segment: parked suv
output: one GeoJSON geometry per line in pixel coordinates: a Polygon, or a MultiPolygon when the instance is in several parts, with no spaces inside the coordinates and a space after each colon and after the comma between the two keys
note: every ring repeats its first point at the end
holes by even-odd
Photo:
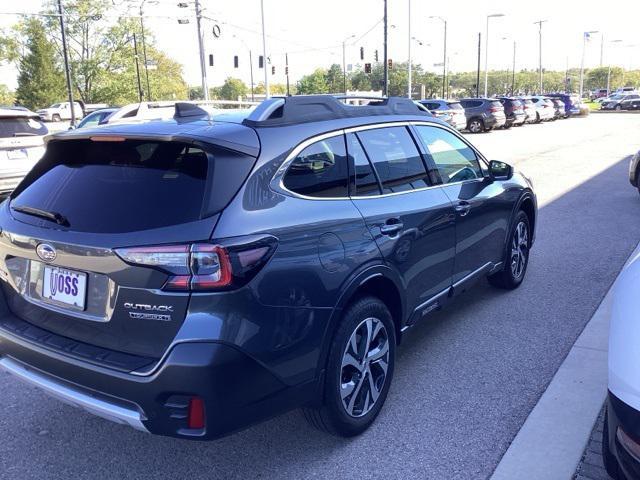
{"type": "Polygon", "coordinates": [[[524,105],[521,100],[509,97],[498,97],[498,99],[504,108],[506,117],[506,122],[503,128],[507,129],[513,126],[521,126],[525,123],[527,116],[524,109],[524,105]]]}
{"type": "Polygon", "coordinates": [[[421,100],[420,103],[426,107],[435,117],[445,121],[450,125],[457,130],[464,130],[467,125],[465,111],[460,102],[437,99],[429,99],[427,100],[421,100]]]}
{"type": "Polygon", "coordinates": [[[461,99],[460,103],[465,110],[467,122],[467,129],[472,133],[479,133],[501,127],[506,124],[506,118],[503,106],[499,100],[487,98],[469,98],[465,99],[461,99]]]}
{"type": "Polygon", "coordinates": [[[626,93],[614,95],[601,103],[601,110],[622,110],[625,102],[632,100],[640,99],[640,95],[632,93],[626,93]]]}
{"type": "Polygon", "coordinates": [[[18,107],[2,107],[0,111],[0,198],[4,197],[13,190],[44,153],[44,138],[48,133],[48,129],[42,122],[37,114],[24,108],[18,107]]]}
{"type": "Polygon", "coordinates": [[[267,99],[249,113],[234,113],[215,118],[194,104],[176,104],[175,119],[64,132],[51,137],[44,157],[0,208],[0,367],[62,399],[98,415],[156,434],[196,439],[216,438],[293,408],[302,407],[309,421],[318,428],[344,436],[358,435],[374,421],[387,397],[394,371],[396,347],[407,331],[431,312],[438,310],[485,276],[497,287],[515,289],[524,280],[537,222],[536,199],[530,182],[504,162],[487,160],[458,133],[405,98],[380,99],[364,106],[347,106],[333,96],[296,96],[267,99]]]}

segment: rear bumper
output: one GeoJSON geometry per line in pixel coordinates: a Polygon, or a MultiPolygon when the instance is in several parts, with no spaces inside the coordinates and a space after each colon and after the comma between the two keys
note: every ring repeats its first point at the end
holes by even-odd
{"type": "Polygon", "coordinates": [[[59,399],[107,419],[158,435],[205,440],[223,436],[306,403],[316,391],[317,382],[313,381],[292,387],[287,386],[259,362],[232,345],[214,342],[188,342],[175,345],[151,374],[144,376],[109,369],[80,361],[36,344],[7,330],[0,328],[0,368],[37,387],[59,399]],[[189,429],[187,421],[189,401],[193,396],[204,400],[206,424],[204,429],[189,429]]]}
{"type": "MultiPolygon", "coordinates": [[[[639,412],[622,401],[609,391],[607,399],[608,429],[603,432],[603,440],[608,442],[609,448],[619,468],[624,474],[626,478],[633,479],[640,478],[640,458],[638,458],[624,446],[620,442],[619,428],[628,436],[636,440],[640,439],[640,412],[639,412]]],[[[612,476],[615,472],[609,472],[612,476]]]]}
{"type": "Polygon", "coordinates": [[[486,115],[484,118],[485,127],[490,128],[496,128],[504,126],[507,122],[507,120],[505,116],[495,117],[497,116],[491,115],[486,115]]]}

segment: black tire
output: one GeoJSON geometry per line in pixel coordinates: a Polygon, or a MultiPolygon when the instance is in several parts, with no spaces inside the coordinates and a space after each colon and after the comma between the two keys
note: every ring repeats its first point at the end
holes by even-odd
{"type": "Polygon", "coordinates": [[[503,127],[504,130],[506,130],[510,129],[513,125],[514,124],[505,124],[503,127]]]}
{"type": "Polygon", "coordinates": [[[61,119],[60,115],[56,114],[55,114],[53,115],[52,116],[52,121],[55,122],[60,122],[61,120],[61,119]]]}
{"type": "MultiPolygon", "coordinates": [[[[386,399],[393,376],[396,344],[394,323],[391,315],[385,304],[376,297],[366,296],[355,301],[346,309],[341,322],[334,335],[328,357],[323,392],[323,404],[319,408],[303,407],[303,415],[312,426],[322,431],[344,437],[351,437],[361,434],[371,425],[379,413],[386,399]],[[388,365],[384,374],[381,359],[371,362],[367,359],[366,350],[374,344],[381,353],[386,338],[388,365]],[[362,333],[358,338],[358,332],[365,332],[370,319],[375,319],[383,326],[368,344],[362,333]],[[341,390],[346,385],[353,385],[352,394],[342,397],[341,390]],[[355,368],[350,362],[344,362],[348,355],[360,365],[364,370],[355,368]],[[354,344],[366,354],[362,355],[364,361],[360,362],[358,352],[353,349],[354,344]],[[362,408],[358,409],[355,403],[362,404],[362,408]],[[352,403],[351,414],[347,410],[352,403]],[[373,405],[369,403],[369,399],[374,399],[373,405]],[[351,342],[352,337],[357,340],[351,342]]],[[[377,351],[374,347],[369,353],[377,351]]]]}
{"type": "Polygon", "coordinates": [[[536,119],[534,123],[538,124],[542,122],[542,120],[538,112],[536,112],[536,119]]]}
{"type": "Polygon", "coordinates": [[[613,480],[624,480],[624,476],[620,472],[618,463],[610,448],[609,442],[608,421],[608,408],[605,408],[605,413],[603,430],[602,435],[602,453],[604,466],[607,473],[613,480]]]}
{"type": "Polygon", "coordinates": [[[621,111],[622,110],[622,106],[619,104],[615,106],[615,110],[617,111],[621,111]]]}
{"type": "Polygon", "coordinates": [[[471,133],[480,133],[484,131],[485,131],[485,127],[484,123],[482,119],[474,118],[475,119],[471,119],[468,123],[467,128],[471,133]]]}
{"type": "Polygon", "coordinates": [[[531,232],[529,218],[521,209],[517,214],[513,222],[512,228],[508,238],[507,250],[503,268],[498,272],[488,277],[490,284],[496,287],[504,289],[514,289],[520,286],[526,273],[529,259],[529,251],[531,243],[531,232]]]}

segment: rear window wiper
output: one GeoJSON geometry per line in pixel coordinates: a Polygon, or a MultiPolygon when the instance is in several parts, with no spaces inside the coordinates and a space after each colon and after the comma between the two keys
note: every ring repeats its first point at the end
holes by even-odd
{"type": "Polygon", "coordinates": [[[38,217],[43,218],[56,223],[59,225],[66,227],[69,227],[70,225],[68,221],[64,216],[59,213],[55,212],[51,212],[37,208],[33,207],[25,206],[12,206],[12,209],[16,211],[21,213],[38,217]]]}

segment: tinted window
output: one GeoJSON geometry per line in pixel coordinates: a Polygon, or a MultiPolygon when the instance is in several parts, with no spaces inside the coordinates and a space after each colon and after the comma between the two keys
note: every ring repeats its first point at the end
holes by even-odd
{"type": "Polygon", "coordinates": [[[433,110],[437,109],[441,106],[438,103],[430,102],[426,103],[424,103],[427,107],[428,109],[433,110]]]}
{"type": "Polygon", "coordinates": [[[461,104],[457,102],[451,102],[453,103],[448,103],[448,105],[451,109],[456,110],[463,110],[463,108],[461,104]]]}
{"type": "Polygon", "coordinates": [[[491,101],[490,104],[491,107],[496,107],[503,108],[503,106],[501,102],[497,100],[493,101],[491,101]]]}
{"type": "Polygon", "coordinates": [[[408,131],[405,127],[389,127],[362,131],[357,134],[382,183],[384,193],[394,193],[428,186],[428,177],[424,164],[415,144],[408,131]]]}
{"type": "Polygon", "coordinates": [[[348,166],[343,135],[333,137],[319,141],[307,147],[294,159],[286,173],[283,181],[286,188],[291,191],[302,195],[316,197],[348,197],[348,166]]]}
{"type": "Polygon", "coordinates": [[[357,137],[353,134],[347,134],[347,147],[349,155],[353,160],[355,175],[355,195],[360,196],[367,196],[380,194],[379,184],[372,167],[357,137]]]}
{"type": "MultiPolygon", "coordinates": [[[[85,232],[112,233],[130,232],[189,222],[202,218],[208,173],[208,155],[199,148],[184,143],[137,141],[113,142],[95,142],[88,140],[51,142],[44,158],[27,177],[26,181],[14,194],[11,206],[28,206],[59,213],[68,219],[72,230],[85,232]]],[[[224,176],[226,184],[232,182],[222,163],[219,173],[216,165],[216,175],[224,176]]],[[[239,169],[242,160],[234,158],[239,169]]],[[[30,217],[30,221],[40,221],[30,217]]]]}
{"type": "Polygon", "coordinates": [[[474,151],[464,142],[459,138],[446,130],[434,127],[424,126],[415,126],[417,132],[437,167],[444,184],[479,178],[483,176],[478,160],[474,151]]]}
{"type": "Polygon", "coordinates": [[[23,136],[44,135],[48,133],[46,126],[37,118],[21,117],[0,117],[0,138],[17,137],[23,136]]]}

